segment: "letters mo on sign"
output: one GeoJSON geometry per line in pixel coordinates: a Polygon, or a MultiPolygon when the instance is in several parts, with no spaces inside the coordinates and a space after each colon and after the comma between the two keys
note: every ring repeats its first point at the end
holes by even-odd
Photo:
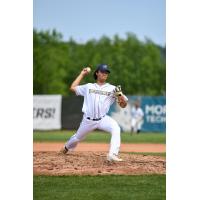
{"type": "Polygon", "coordinates": [[[166,112],[166,105],[145,105],[145,111],[146,121],[149,123],[165,123],[166,121],[166,116],[165,118],[166,112]]]}

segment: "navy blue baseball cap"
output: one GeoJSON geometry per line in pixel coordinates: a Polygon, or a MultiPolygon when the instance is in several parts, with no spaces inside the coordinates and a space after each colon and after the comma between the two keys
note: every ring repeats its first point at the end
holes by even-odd
{"type": "Polygon", "coordinates": [[[98,65],[94,73],[94,77],[96,81],[97,77],[96,72],[100,71],[101,72],[105,72],[110,73],[110,69],[109,69],[108,65],[104,64],[99,64],[101,65],[98,65]]]}
{"type": "Polygon", "coordinates": [[[108,65],[104,64],[100,64],[99,66],[98,64],[96,71],[106,72],[110,73],[110,71],[108,65]]]}

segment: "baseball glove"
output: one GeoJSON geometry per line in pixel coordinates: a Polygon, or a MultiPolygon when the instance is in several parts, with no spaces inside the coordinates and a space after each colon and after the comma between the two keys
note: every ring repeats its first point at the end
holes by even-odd
{"type": "Polygon", "coordinates": [[[121,86],[119,85],[115,87],[114,92],[115,97],[117,97],[122,96],[123,92],[122,94],[121,86]]]}

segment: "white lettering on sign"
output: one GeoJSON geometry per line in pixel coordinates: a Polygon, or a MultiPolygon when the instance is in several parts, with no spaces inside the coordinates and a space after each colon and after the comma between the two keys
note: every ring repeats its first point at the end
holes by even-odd
{"type": "Polygon", "coordinates": [[[145,107],[145,111],[146,121],[149,123],[165,123],[166,121],[166,116],[165,118],[166,110],[166,105],[146,105],[145,107]]]}
{"type": "Polygon", "coordinates": [[[150,116],[146,116],[146,119],[148,123],[165,123],[166,121],[166,117],[165,116],[161,116],[149,115],[150,116]]]}
{"type": "Polygon", "coordinates": [[[158,115],[164,115],[166,112],[166,106],[164,105],[146,105],[145,108],[145,114],[146,114],[149,115],[147,114],[158,115]]]}

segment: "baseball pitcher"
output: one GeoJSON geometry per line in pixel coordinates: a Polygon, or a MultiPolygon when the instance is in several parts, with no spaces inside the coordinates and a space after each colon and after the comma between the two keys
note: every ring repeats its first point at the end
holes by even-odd
{"type": "Polygon", "coordinates": [[[83,140],[88,133],[94,131],[95,129],[99,129],[110,133],[111,135],[110,147],[109,152],[107,156],[107,161],[122,161],[122,159],[118,156],[120,148],[120,128],[117,122],[109,116],[107,114],[111,106],[116,100],[120,107],[125,108],[127,104],[128,98],[122,93],[121,86],[115,86],[108,83],[106,81],[110,73],[110,70],[107,64],[101,64],[97,66],[97,67],[93,75],[97,83],[88,83],[80,86],[80,84],[83,78],[88,75],[91,69],[89,68],[84,68],[77,77],[71,85],[70,90],[76,93],[76,95],[80,95],[84,97],[83,108],[82,106],[83,118],[79,128],[73,136],[66,142],[62,151],[65,154],[70,150],[74,149],[81,140],[83,140]]]}

